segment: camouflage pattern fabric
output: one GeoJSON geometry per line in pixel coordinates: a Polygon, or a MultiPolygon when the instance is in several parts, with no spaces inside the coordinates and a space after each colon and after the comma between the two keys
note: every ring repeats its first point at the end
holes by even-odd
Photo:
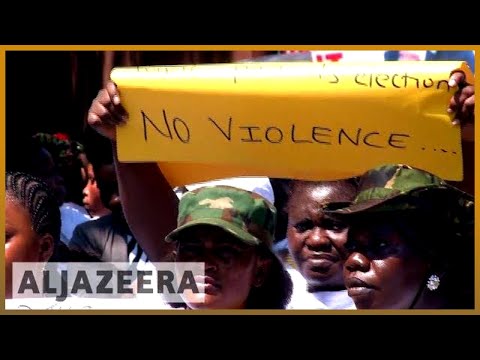
{"type": "Polygon", "coordinates": [[[459,207],[461,213],[473,215],[474,200],[472,196],[457,189],[436,176],[427,172],[405,165],[383,165],[369,171],[360,177],[360,182],[357,196],[350,205],[339,208],[339,204],[331,204],[325,210],[330,214],[346,215],[355,213],[396,211],[407,210],[415,210],[426,205],[426,199],[434,197],[445,197],[449,202],[448,206],[459,207]]]}
{"type": "Polygon", "coordinates": [[[177,223],[177,228],[166,237],[165,241],[174,241],[182,230],[197,225],[203,224],[217,226],[230,233],[246,243],[252,245],[266,244],[269,248],[273,242],[276,220],[276,209],[272,204],[256,193],[228,186],[211,186],[197,189],[186,193],[181,199],[179,205],[179,213],[177,223]]]}

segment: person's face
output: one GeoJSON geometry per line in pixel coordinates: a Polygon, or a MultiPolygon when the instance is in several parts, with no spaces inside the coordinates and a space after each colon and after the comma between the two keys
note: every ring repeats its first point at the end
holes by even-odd
{"type": "Polygon", "coordinates": [[[196,226],[191,229],[186,230],[178,244],[176,261],[183,262],[205,262],[205,278],[196,278],[197,286],[204,288],[204,294],[189,293],[184,295],[184,300],[188,307],[195,309],[239,309],[244,308],[251,289],[254,286],[258,260],[255,247],[243,243],[219,228],[211,227],[196,226]],[[199,300],[204,302],[199,304],[199,300]]]}
{"type": "Polygon", "coordinates": [[[337,185],[329,185],[298,187],[292,193],[288,210],[288,222],[287,233],[289,248],[299,270],[307,282],[311,290],[344,287],[342,272],[345,253],[343,247],[346,241],[348,229],[346,225],[324,214],[321,208],[325,203],[350,201],[345,192],[338,188],[337,185]]]}
{"type": "Polygon", "coordinates": [[[5,206],[5,263],[6,297],[11,299],[12,295],[12,270],[14,262],[40,262],[47,261],[53,253],[53,240],[50,235],[39,236],[33,229],[30,214],[25,208],[7,194],[5,206]]]}
{"type": "MultiPolygon", "coordinates": [[[[411,306],[417,294],[423,286],[424,279],[428,270],[428,263],[418,256],[414,252],[407,244],[402,236],[389,221],[364,221],[360,224],[351,226],[347,247],[349,254],[344,267],[344,276],[348,294],[353,300],[358,309],[405,309],[411,306]]],[[[409,225],[404,224],[403,228],[409,225]]]]}
{"type": "Polygon", "coordinates": [[[102,202],[99,187],[98,189],[95,176],[92,165],[88,163],[86,174],[86,184],[83,190],[83,201],[84,207],[88,210],[91,215],[96,215],[106,209],[102,202]]]}

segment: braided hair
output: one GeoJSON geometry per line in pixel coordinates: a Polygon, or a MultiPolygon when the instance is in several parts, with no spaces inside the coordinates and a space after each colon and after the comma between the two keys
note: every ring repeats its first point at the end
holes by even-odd
{"type": "Polygon", "coordinates": [[[59,133],[54,134],[44,133],[38,133],[32,136],[33,141],[41,146],[45,148],[51,153],[54,158],[56,163],[59,163],[60,167],[64,165],[73,159],[84,153],[84,148],[82,144],[76,141],[69,139],[68,135],[63,134],[59,133]]]}
{"type": "Polygon", "coordinates": [[[60,229],[61,225],[60,212],[57,202],[54,196],[47,185],[41,180],[31,175],[20,172],[6,172],[6,196],[24,207],[29,212],[33,229],[38,235],[50,234],[54,239],[56,245],[60,238],[60,229]]]}

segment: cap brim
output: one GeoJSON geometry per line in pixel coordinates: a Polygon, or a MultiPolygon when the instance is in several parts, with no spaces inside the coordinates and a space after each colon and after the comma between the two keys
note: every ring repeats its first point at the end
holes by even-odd
{"type": "Polygon", "coordinates": [[[426,187],[414,190],[410,192],[397,194],[391,197],[382,199],[370,199],[357,204],[352,203],[348,206],[335,210],[327,211],[328,214],[337,215],[352,215],[362,213],[368,213],[381,212],[388,208],[388,211],[404,211],[407,209],[400,207],[396,208],[390,206],[390,203],[402,197],[409,198],[413,193],[430,192],[436,192],[446,194],[448,193],[453,194],[458,198],[464,197],[467,198],[471,198],[472,196],[448,184],[441,187],[426,187]]]}
{"type": "Polygon", "coordinates": [[[346,207],[336,210],[326,211],[330,214],[346,215],[359,213],[360,212],[364,212],[369,210],[373,210],[377,209],[381,207],[381,205],[394,198],[390,198],[388,199],[374,199],[368,200],[358,204],[352,204],[346,207]]]}
{"type": "Polygon", "coordinates": [[[232,223],[222,219],[214,218],[205,218],[201,219],[193,220],[177,228],[170,233],[165,237],[165,242],[170,242],[177,241],[181,237],[181,233],[185,230],[191,228],[195,226],[204,225],[208,225],[215,226],[231,234],[237,238],[241,241],[249,245],[258,245],[262,242],[258,238],[232,223]]]}

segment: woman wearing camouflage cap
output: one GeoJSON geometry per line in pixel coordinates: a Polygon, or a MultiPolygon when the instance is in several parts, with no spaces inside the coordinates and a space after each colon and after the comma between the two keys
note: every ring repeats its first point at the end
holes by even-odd
{"type": "Polygon", "coordinates": [[[183,299],[189,308],[200,309],[284,309],[291,297],[292,285],[289,275],[270,248],[273,241],[276,217],[276,210],[273,205],[258,194],[233,187],[217,185],[199,188],[184,194],[179,204],[178,227],[166,236],[168,242],[176,242],[175,260],[182,262],[205,262],[205,276],[196,279],[199,286],[203,288],[203,293],[183,295],[183,299]]]}
{"type": "Polygon", "coordinates": [[[172,249],[175,260],[181,262],[205,262],[205,275],[203,279],[196,279],[205,292],[204,302],[198,302],[194,295],[184,298],[187,307],[195,309],[232,309],[236,308],[259,309],[284,309],[289,302],[292,290],[292,283],[289,275],[271,249],[276,221],[276,209],[271,203],[253,192],[226,186],[203,187],[186,193],[179,201],[175,193],[155,163],[120,163],[116,157],[115,126],[128,118],[117,97],[108,95],[116,86],[112,83],[108,83],[109,93],[104,89],[93,102],[89,115],[90,120],[100,120],[100,127],[94,126],[100,133],[112,140],[118,176],[120,194],[129,226],[151,262],[171,261],[172,249]],[[106,101],[119,106],[115,109],[106,111],[102,104],[106,101]]]}
{"type": "Polygon", "coordinates": [[[449,185],[439,178],[427,172],[404,165],[384,165],[369,171],[361,177],[359,192],[351,205],[334,210],[331,203],[329,214],[345,221],[350,227],[346,247],[349,254],[344,266],[344,280],[349,293],[358,309],[459,309],[474,308],[474,206],[473,197],[449,185]]]}

